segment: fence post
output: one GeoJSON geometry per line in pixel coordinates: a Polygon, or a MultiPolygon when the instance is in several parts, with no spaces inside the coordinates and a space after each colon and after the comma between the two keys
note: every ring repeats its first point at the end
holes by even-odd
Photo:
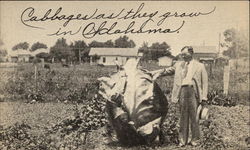
{"type": "Polygon", "coordinates": [[[224,65],[224,69],[223,82],[223,90],[225,95],[227,96],[228,94],[229,85],[230,71],[230,65],[226,65],[225,67],[224,65]]]}
{"type": "Polygon", "coordinates": [[[35,89],[37,93],[37,67],[35,63],[35,70],[34,68],[35,72],[35,89]]]}
{"type": "Polygon", "coordinates": [[[44,69],[44,58],[41,58],[42,69],[43,67],[44,69]]]}
{"type": "Polygon", "coordinates": [[[16,72],[15,63],[12,63],[13,70],[14,74],[14,78],[13,79],[15,83],[16,79],[15,81],[16,77],[16,72]]]}
{"type": "Polygon", "coordinates": [[[213,63],[209,62],[209,67],[210,77],[213,77],[213,74],[212,71],[213,73],[212,68],[212,64],[213,63]]]}

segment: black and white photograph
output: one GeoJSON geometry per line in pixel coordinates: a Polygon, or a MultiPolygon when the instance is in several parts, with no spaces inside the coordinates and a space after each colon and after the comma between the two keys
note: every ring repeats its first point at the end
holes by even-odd
{"type": "Polygon", "coordinates": [[[240,1],[0,1],[0,150],[87,150],[91,149],[100,150],[245,150],[250,149],[250,101],[249,92],[249,0],[240,1]]]}

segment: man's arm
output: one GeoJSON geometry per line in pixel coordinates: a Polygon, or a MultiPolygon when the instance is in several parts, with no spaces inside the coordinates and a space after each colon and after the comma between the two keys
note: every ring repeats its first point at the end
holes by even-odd
{"type": "Polygon", "coordinates": [[[174,65],[166,68],[165,68],[154,71],[151,71],[151,73],[153,76],[153,78],[154,80],[160,77],[164,76],[173,75],[175,72],[176,66],[174,65]]]}
{"type": "Polygon", "coordinates": [[[201,79],[202,85],[201,89],[202,87],[202,100],[207,100],[208,86],[208,77],[207,72],[205,68],[204,64],[202,64],[201,79]]]}
{"type": "Polygon", "coordinates": [[[164,68],[164,70],[162,74],[162,76],[169,76],[174,75],[176,67],[175,65],[170,67],[164,68]]]}

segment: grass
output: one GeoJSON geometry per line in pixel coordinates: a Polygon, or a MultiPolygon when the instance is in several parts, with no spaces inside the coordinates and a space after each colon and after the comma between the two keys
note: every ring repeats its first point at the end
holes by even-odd
{"type": "MultiPolygon", "coordinates": [[[[19,122],[20,123],[24,122],[32,127],[30,131],[32,135],[40,135],[44,133],[47,129],[61,122],[66,118],[71,117],[75,112],[75,105],[71,104],[57,103],[39,103],[31,104],[16,102],[1,102],[0,105],[1,116],[0,121],[0,125],[4,127],[12,126],[19,122]]],[[[245,138],[250,136],[247,131],[249,126],[247,122],[249,116],[248,112],[250,107],[244,106],[238,106],[230,108],[225,108],[217,106],[211,106],[211,116],[219,134],[217,136],[221,136],[227,140],[229,140],[228,144],[230,144],[231,149],[236,149],[234,148],[242,149],[246,148],[245,138]]],[[[153,145],[149,146],[145,146],[125,147],[116,142],[112,143],[109,145],[103,142],[107,139],[102,135],[106,132],[104,128],[100,128],[99,130],[94,131],[88,136],[87,143],[83,148],[86,149],[105,149],[112,150],[116,149],[125,150],[135,150],[139,149],[143,150],[150,149],[154,149],[165,150],[170,149],[185,150],[190,149],[199,150],[205,149],[201,147],[195,147],[188,146],[181,148],[174,144],[165,144],[161,146],[153,145]]]]}
{"type": "Polygon", "coordinates": [[[72,116],[74,113],[74,105],[72,104],[56,103],[40,103],[32,104],[20,102],[1,102],[0,109],[1,114],[0,123],[3,127],[6,127],[14,125],[15,123],[22,122],[22,121],[34,127],[42,128],[46,128],[49,126],[55,125],[57,123],[68,117],[72,116]]]}

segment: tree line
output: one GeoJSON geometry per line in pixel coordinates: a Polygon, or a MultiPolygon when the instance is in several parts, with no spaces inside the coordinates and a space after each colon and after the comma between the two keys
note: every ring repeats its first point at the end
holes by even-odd
{"type": "MultiPolygon", "coordinates": [[[[115,41],[109,40],[108,40],[104,42],[100,42],[95,40],[91,42],[88,44],[83,40],[79,40],[72,42],[68,45],[65,38],[59,38],[51,48],[50,46],[50,50],[49,54],[47,53],[42,52],[36,55],[37,58],[43,58],[46,60],[51,60],[53,57],[55,61],[60,61],[63,59],[68,62],[79,62],[80,60],[83,62],[88,62],[89,60],[89,56],[88,54],[90,50],[90,48],[98,48],[96,47],[103,48],[134,48],[136,45],[134,41],[130,39],[126,36],[120,36],[120,37],[114,40],[115,41]]],[[[147,43],[145,43],[139,48],[139,52],[141,52],[145,54],[144,60],[145,59],[150,59],[154,60],[161,56],[163,55],[161,54],[171,54],[170,50],[170,46],[165,42],[161,43],[155,42],[157,43],[153,43],[150,47],[147,43]]],[[[29,43],[25,42],[22,42],[17,44],[11,49],[14,51],[20,49],[32,51],[35,51],[41,48],[48,48],[46,44],[38,42],[34,43],[29,49],[29,43]]]]}
{"type": "Polygon", "coordinates": [[[64,59],[68,62],[79,62],[80,60],[84,62],[88,62],[89,60],[89,55],[90,48],[98,47],[102,48],[106,47],[113,48],[134,48],[136,45],[134,41],[129,39],[127,36],[122,36],[118,38],[113,42],[112,40],[108,40],[104,42],[95,41],[95,40],[91,42],[88,44],[83,40],[79,40],[75,41],[68,45],[66,41],[66,39],[62,38],[58,39],[55,44],[55,45],[50,48],[50,55],[58,61],[64,59]]]}
{"type": "Polygon", "coordinates": [[[3,58],[3,57],[7,56],[7,50],[2,48],[2,47],[4,44],[2,40],[0,38],[0,62],[4,61],[3,58]]]}
{"type": "Polygon", "coordinates": [[[221,48],[222,47],[226,47],[226,49],[227,50],[223,51],[223,55],[228,56],[230,58],[238,58],[246,56],[249,56],[249,38],[245,33],[240,31],[233,28],[229,29],[228,29],[223,32],[224,38],[225,38],[223,42],[220,43],[221,48]]]}
{"type": "Polygon", "coordinates": [[[142,58],[144,60],[156,60],[160,57],[165,56],[170,56],[171,54],[171,50],[170,45],[169,45],[165,42],[160,43],[158,42],[152,43],[151,47],[150,45],[149,47],[148,43],[144,42],[140,48],[139,47],[139,52],[142,52],[144,54],[142,58]]]}

